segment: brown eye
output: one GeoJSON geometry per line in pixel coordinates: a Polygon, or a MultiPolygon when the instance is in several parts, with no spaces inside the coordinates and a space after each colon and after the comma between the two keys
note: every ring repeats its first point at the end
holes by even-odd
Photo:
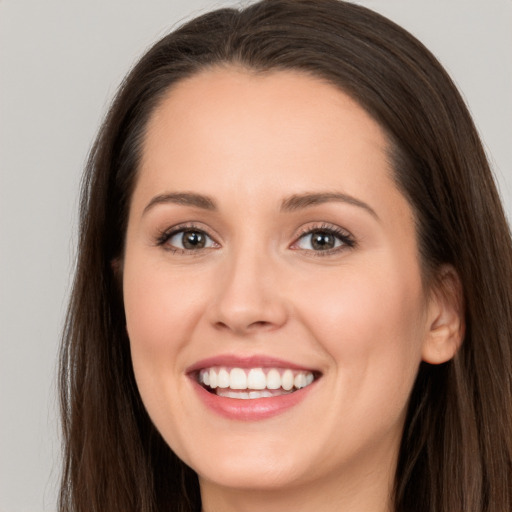
{"type": "Polygon", "coordinates": [[[191,251],[214,247],[215,243],[205,232],[197,229],[182,229],[175,232],[166,239],[165,244],[179,250],[184,250],[191,251]]]}
{"type": "Polygon", "coordinates": [[[185,249],[197,249],[204,248],[206,244],[206,236],[202,233],[198,231],[185,231],[182,235],[182,244],[185,249]]]}
{"type": "Polygon", "coordinates": [[[348,232],[340,229],[320,228],[315,228],[305,233],[294,243],[293,248],[318,253],[340,250],[354,246],[354,240],[348,232]]]}
{"type": "Polygon", "coordinates": [[[333,234],[326,232],[321,231],[317,231],[310,235],[310,244],[314,250],[326,250],[334,248],[336,245],[336,238],[333,234]]]}
{"type": "Polygon", "coordinates": [[[301,249],[317,251],[324,251],[336,248],[344,244],[344,241],[340,239],[340,236],[325,230],[314,230],[300,237],[297,246],[301,249]]]}

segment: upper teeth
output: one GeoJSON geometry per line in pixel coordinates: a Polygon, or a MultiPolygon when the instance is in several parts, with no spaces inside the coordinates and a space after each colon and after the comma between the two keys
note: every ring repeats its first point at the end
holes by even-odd
{"type": "Polygon", "coordinates": [[[270,389],[271,390],[276,390],[281,388],[288,391],[294,388],[299,389],[307,386],[313,382],[314,376],[312,372],[308,371],[299,371],[288,369],[281,370],[276,368],[253,368],[249,369],[217,367],[204,369],[199,372],[199,382],[211,388],[229,388],[235,390],[243,390],[247,389],[258,390],[270,389]]]}

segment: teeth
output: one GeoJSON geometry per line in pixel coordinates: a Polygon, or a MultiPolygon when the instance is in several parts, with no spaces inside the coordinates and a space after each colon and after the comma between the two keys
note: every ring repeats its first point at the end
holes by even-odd
{"type": "Polygon", "coordinates": [[[223,390],[219,390],[217,394],[224,397],[240,399],[247,399],[268,398],[274,396],[271,391],[267,390],[255,391],[241,391],[223,390]]]}
{"type": "MultiPolygon", "coordinates": [[[[217,373],[213,368],[209,370],[209,386],[213,389],[217,388],[217,373]]],[[[205,383],[204,380],[204,376],[203,379],[203,383],[205,383]]]]}
{"type": "Polygon", "coordinates": [[[209,388],[216,389],[219,396],[242,399],[263,398],[282,394],[282,390],[288,392],[306,387],[314,381],[314,374],[309,371],[298,371],[289,369],[281,370],[274,368],[269,369],[257,368],[247,369],[237,368],[214,367],[199,371],[199,382],[209,388]]]}
{"type": "Polygon", "coordinates": [[[264,391],[250,391],[248,394],[250,399],[261,398],[268,398],[273,396],[271,392],[267,390],[262,390],[264,391]]]}
{"type": "Polygon", "coordinates": [[[261,368],[258,368],[249,370],[247,385],[248,388],[256,390],[261,390],[265,389],[267,385],[266,380],[266,376],[261,368]]]}
{"type": "Polygon", "coordinates": [[[296,375],[294,379],[294,386],[298,389],[305,387],[306,383],[306,379],[304,374],[300,373],[296,375]]]}
{"type": "MultiPolygon", "coordinates": [[[[291,390],[293,388],[294,384],[294,379],[293,372],[289,369],[284,372],[281,381],[282,379],[282,385],[283,389],[287,390],[291,390]]],[[[312,376],[310,377],[313,377],[312,373],[307,372],[312,376]]]]}
{"type": "Polygon", "coordinates": [[[271,369],[267,375],[266,377],[267,379],[267,386],[265,386],[269,389],[279,389],[281,386],[281,377],[279,373],[276,369],[271,369]]]}
{"type": "Polygon", "coordinates": [[[224,369],[223,368],[218,372],[217,379],[217,383],[218,387],[223,389],[226,388],[230,387],[230,376],[228,372],[224,369]]]}
{"type": "Polygon", "coordinates": [[[243,370],[239,368],[234,368],[230,371],[229,378],[230,382],[229,387],[236,390],[243,390],[247,389],[247,376],[243,370]]]}

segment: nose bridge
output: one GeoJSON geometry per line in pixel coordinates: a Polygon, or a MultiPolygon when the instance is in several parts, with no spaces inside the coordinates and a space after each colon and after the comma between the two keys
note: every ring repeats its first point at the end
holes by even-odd
{"type": "Polygon", "coordinates": [[[242,240],[233,244],[229,250],[218,277],[218,291],[216,295],[216,303],[213,307],[213,323],[218,327],[227,328],[238,333],[251,332],[256,330],[277,328],[286,322],[286,306],[279,284],[277,259],[271,250],[253,236],[247,236],[242,240]]]}

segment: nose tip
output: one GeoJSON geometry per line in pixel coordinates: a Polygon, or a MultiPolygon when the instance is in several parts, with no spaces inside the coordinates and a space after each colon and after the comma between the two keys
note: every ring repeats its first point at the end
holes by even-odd
{"type": "Polygon", "coordinates": [[[236,264],[230,265],[226,272],[219,276],[218,285],[218,290],[210,310],[211,321],[215,329],[229,331],[238,335],[246,335],[278,329],[286,323],[288,315],[287,308],[282,289],[279,285],[272,267],[268,265],[259,265],[252,261],[245,260],[236,264]]]}
{"type": "Polygon", "coordinates": [[[226,311],[225,308],[222,315],[222,319],[218,319],[214,324],[214,327],[219,330],[230,331],[238,335],[242,335],[273,330],[281,326],[285,322],[279,321],[275,315],[272,319],[266,320],[259,320],[253,321],[253,318],[258,317],[267,317],[270,315],[266,315],[262,312],[259,316],[255,311],[246,311],[242,312],[226,311]]]}

